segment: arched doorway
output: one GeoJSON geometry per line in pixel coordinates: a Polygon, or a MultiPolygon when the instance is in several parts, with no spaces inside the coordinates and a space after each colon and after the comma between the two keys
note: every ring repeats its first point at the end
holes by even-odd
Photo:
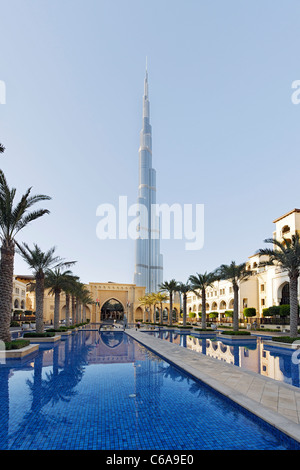
{"type": "Polygon", "coordinates": [[[124,316],[124,310],[123,306],[120,301],[119,301],[115,299],[110,299],[104,303],[101,309],[101,321],[106,320],[122,320],[124,316]]]}
{"type": "Polygon", "coordinates": [[[280,303],[281,305],[285,305],[290,304],[290,296],[289,283],[287,283],[283,286],[282,290],[282,294],[280,303]]]}

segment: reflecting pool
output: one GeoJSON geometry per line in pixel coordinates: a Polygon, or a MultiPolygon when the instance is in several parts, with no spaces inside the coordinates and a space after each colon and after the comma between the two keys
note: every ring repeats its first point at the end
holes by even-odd
{"type": "Polygon", "coordinates": [[[79,331],[54,345],[46,344],[26,360],[8,360],[0,366],[0,449],[32,450],[89,449],[182,450],[205,449],[283,449],[300,448],[298,444],[212,390],[163,360],[122,332],[79,331]]]}
{"type": "Polygon", "coordinates": [[[176,332],[169,330],[162,330],[159,332],[143,332],[171,342],[172,342],[205,355],[262,375],[300,388],[300,362],[299,353],[289,348],[280,347],[266,343],[261,337],[253,335],[252,339],[241,340],[221,338],[219,334],[213,333],[208,337],[198,333],[176,332]]]}

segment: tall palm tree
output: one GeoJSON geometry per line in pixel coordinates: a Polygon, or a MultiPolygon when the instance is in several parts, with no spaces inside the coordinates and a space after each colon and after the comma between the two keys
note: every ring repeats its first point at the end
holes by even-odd
{"type": "Polygon", "coordinates": [[[4,148],[3,144],[0,143],[0,153],[4,153],[5,149],[5,146],[4,148]]]}
{"type": "Polygon", "coordinates": [[[176,292],[178,285],[177,281],[174,279],[169,280],[171,281],[166,281],[161,284],[160,285],[159,287],[161,291],[166,292],[168,292],[169,296],[170,305],[169,322],[169,326],[172,326],[173,308],[173,296],[174,292],[176,292]]]}
{"type": "Polygon", "coordinates": [[[50,289],[49,293],[54,295],[54,329],[59,329],[59,324],[60,302],[60,295],[62,291],[68,287],[73,280],[73,273],[69,270],[62,271],[60,267],[51,270],[47,270],[45,278],[45,287],[50,289]]]}
{"type": "Polygon", "coordinates": [[[79,281],[79,277],[74,275],[71,275],[68,281],[64,287],[63,290],[65,294],[66,307],[65,312],[65,324],[68,328],[70,325],[70,310],[72,310],[72,300],[73,292],[76,287],[77,282],[79,281]]]}
{"type": "Polygon", "coordinates": [[[191,291],[193,291],[197,296],[202,298],[201,321],[201,325],[202,329],[206,329],[206,288],[211,287],[216,279],[215,272],[205,272],[204,274],[200,274],[196,273],[196,275],[190,275],[189,280],[191,287],[191,291]]]}
{"type": "Polygon", "coordinates": [[[271,249],[266,248],[264,249],[260,249],[258,253],[260,256],[267,255],[269,260],[260,262],[260,265],[279,265],[282,269],[287,271],[289,277],[290,291],[290,337],[297,337],[298,331],[298,280],[300,272],[300,237],[298,233],[292,235],[291,240],[285,239],[281,242],[275,239],[266,239],[264,243],[272,243],[274,247],[271,249]]]}
{"type": "MultiPolygon", "coordinates": [[[[149,310],[148,309],[149,307],[150,315],[151,317],[151,311],[152,299],[150,295],[149,294],[145,294],[144,296],[138,299],[140,303],[144,308],[144,313],[143,318],[144,322],[146,320],[146,316],[145,312],[149,310]]],[[[150,318],[149,319],[150,321],[150,318]]]]}
{"type": "Polygon", "coordinates": [[[229,280],[232,284],[234,295],[233,323],[233,330],[238,332],[239,326],[239,289],[241,282],[246,281],[252,275],[252,271],[246,269],[246,263],[236,264],[233,260],[230,265],[221,265],[216,271],[216,275],[219,280],[229,280]]]}
{"type": "Polygon", "coordinates": [[[179,282],[178,284],[177,291],[181,293],[182,294],[183,306],[183,326],[186,326],[187,306],[187,293],[191,291],[191,285],[189,282],[185,283],[179,282]]]}
{"type": "Polygon", "coordinates": [[[160,304],[160,323],[163,324],[163,303],[169,300],[169,297],[167,293],[161,292],[157,292],[155,295],[156,302],[160,304]]]}
{"type": "Polygon", "coordinates": [[[30,211],[31,207],[38,202],[51,199],[49,196],[41,195],[30,196],[31,188],[27,190],[18,203],[14,204],[16,193],[16,188],[10,189],[6,180],[4,173],[0,169],[0,227],[1,249],[0,274],[0,339],[5,342],[11,340],[10,329],[11,307],[13,288],[14,257],[15,253],[15,238],[17,234],[31,222],[50,212],[46,209],[42,209],[30,211]]]}
{"type": "Polygon", "coordinates": [[[35,282],[35,286],[36,328],[36,333],[43,333],[44,329],[44,320],[43,316],[44,302],[45,272],[50,269],[63,266],[68,267],[76,262],[64,262],[62,258],[54,255],[55,247],[50,248],[47,252],[43,252],[40,247],[35,243],[31,249],[26,243],[19,244],[16,242],[18,252],[29,266],[33,272],[35,282]]]}
{"type": "Polygon", "coordinates": [[[93,299],[92,297],[89,289],[84,288],[82,293],[82,297],[81,299],[83,307],[83,319],[82,317],[83,322],[86,322],[86,308],[88,305],[93,303],[93,299]]]}

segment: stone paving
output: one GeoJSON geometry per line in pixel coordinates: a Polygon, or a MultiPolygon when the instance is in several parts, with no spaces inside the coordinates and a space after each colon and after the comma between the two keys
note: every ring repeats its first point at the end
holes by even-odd
{"type": "Polygon", "coordinates": [[[221,393],[262,419],[296,440],[300,443],[300,389],[291,385],[266,377],[250,371],[246,371],[236,366],[222,362],[217,359],[211,358],[180,346],[146,334],[142,330],[128,329],[127,334],[161,356],[221,393]]]}

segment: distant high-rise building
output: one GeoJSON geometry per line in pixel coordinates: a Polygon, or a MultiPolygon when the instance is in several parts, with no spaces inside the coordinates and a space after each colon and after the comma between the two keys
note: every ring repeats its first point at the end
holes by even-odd
{"type": "Polygon", "coordinates": [[[136,241],[134,283],[138,286],[146,286],[146,292],[158,292],[159,286],[163,281],[163,258],[160,252],[160,221],[154,210],[152,205],[156,203],[156,171],[152,167],[152,129],[150,123],[150,107],[148,91],[148,72],[146,66],[146,74],[144,82],[143,111],[143,125],[140,134],[139,163],[139,179],[138,204],[140,208],[141,220],[139,231],[139,236],[136,241]]]}

